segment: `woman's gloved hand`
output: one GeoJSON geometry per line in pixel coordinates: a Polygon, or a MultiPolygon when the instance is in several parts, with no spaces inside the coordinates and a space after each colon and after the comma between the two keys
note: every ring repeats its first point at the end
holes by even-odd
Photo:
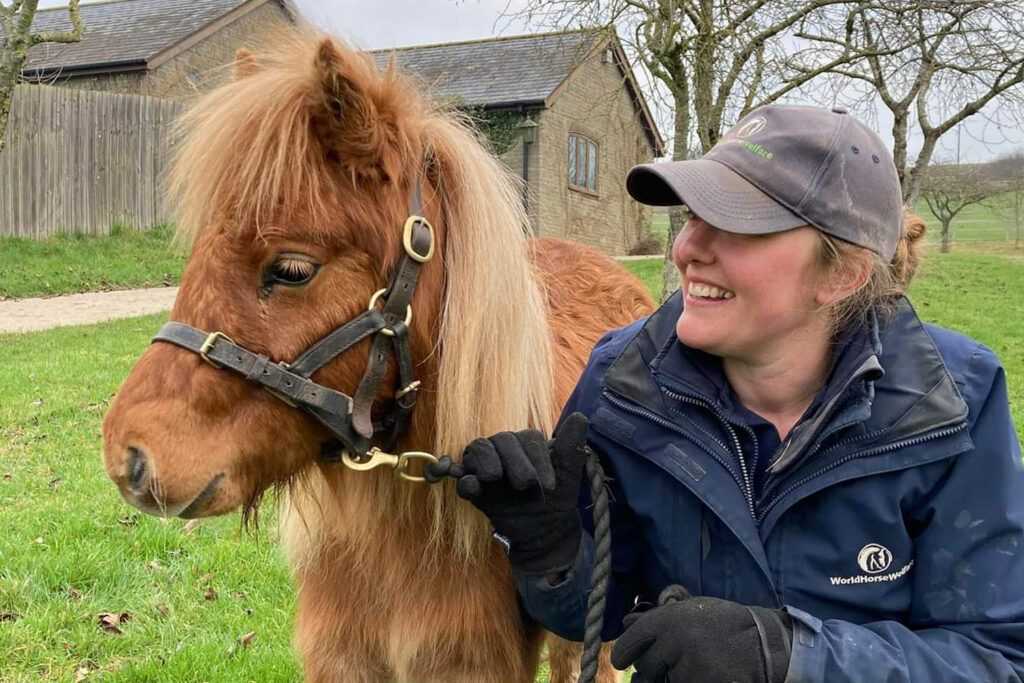
{"type": "Polygon", "coordinates": [[[692,596],[680,586],[670,586],[662,592],[658,606],[645,612],[629,614],[622,620],[625,630],[614,645],[610,660],[617,669],[625,669],[632,664],[645,682],[692,683],[782,683],[787,675],[791,654],[792,618],[782,610],[746,606],[717,598],[692,596]]]}
{"type": "Polygon", "coordinates": [[[517,571],[533,575],[551,574],[571,567],[578,551],[581,538],[581,523],[577,506],[585,462],[589,452],[586,441],[588,421],[582,413],[574,413],[567,418],[550,442],[536,430],[498,433],[488,438],[475,440],[464,451],[462,463],[454,463],[447,457],[427,466],[425,474],[428,481],[436,481],[445,476],[455,476],[457,495],[471,502],[491,520],[497,539],[506,545],[510,562],[517,571]]]}

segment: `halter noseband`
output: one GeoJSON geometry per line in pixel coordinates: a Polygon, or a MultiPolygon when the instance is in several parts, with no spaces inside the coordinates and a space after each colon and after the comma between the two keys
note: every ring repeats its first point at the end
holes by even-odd
{"type": "Polygon", "coordinates": [[[436,243],[433,227],[422,215],[420,188],[416,183],[403,233],[404,252],[386,287],[372,294],[367,311],[339,327],[312,345],[290,363],[271,361],[268,356],[249,351],[218,330],[210,333],[180,322],[167,322],[151,341],[170,343],[194,352],[214,367],[231,370],[260,385],[277,398],[310,414],[329,430],[339,444],[325,444],[320,457],[329,462],[343,461],[355,469],[369,469],[381,464],[390,464],[403,478],[420,480],[404,473],[409,459],[436,459],[430,454],[415,452],[394,456],[371,445],[372,439],[385,435],[383,450],[390,450],[403,430],[416,401],[420,382],[414,379],[408,331],[412,318],[411,301],[422,265],[433,257],[436,243]],[[372,335],[373,339],[366,368],[353,397],[312,381],[310,377],[335,358],[372,335]],[[387,360],[392,351],[396,356],[399,386],[380,420],[372,420],[371,407],[387,372],[387,360]],[[385,303],[378,309],[377,303],[382,297],[385,303]]]}

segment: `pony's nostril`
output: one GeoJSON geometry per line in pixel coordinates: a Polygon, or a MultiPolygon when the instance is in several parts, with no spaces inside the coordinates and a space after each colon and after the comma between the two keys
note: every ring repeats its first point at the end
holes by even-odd
{"type": "Polygon", "coordinates": [[[128,482],[130,487],[134,489],[139,489],[146,478],[148,468],[147,465],[146,457],[138,448],[132,447],[128,447],[128,482]]]}

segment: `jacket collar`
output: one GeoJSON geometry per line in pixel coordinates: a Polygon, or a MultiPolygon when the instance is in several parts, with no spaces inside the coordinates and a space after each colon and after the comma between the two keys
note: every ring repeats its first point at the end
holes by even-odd
{"type": "MultiPolygon", "coordinates": [[[[967,407],[927,332],[908,301],[901,297],[893,315],[882,328],[876,320],[868,329],[849,335],[840,342],[827,385],[784,443],[771,467],[775,473],[789,468],[828,433],[852,424],[863,424],[864,433],[878,434],[877,445],[895,442],[956,424],[967,418],[967,407]]],[[[662,388],[670,388],[706,402],[720,412],[728,412],[728,392],[716,359],[680,344],[675,333],[675,324],[682,311],[682,296],[678,291],[656,312],[620,354],[604,378],[606,387],[657,413],[664,415],[662,388]]]]}

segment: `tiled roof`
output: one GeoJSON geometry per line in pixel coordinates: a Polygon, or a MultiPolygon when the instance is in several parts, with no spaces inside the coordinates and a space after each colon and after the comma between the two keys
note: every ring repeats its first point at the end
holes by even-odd
{"type": "MultiPolygon", "coordinates": [[[[39,70],[51,71],[57,69],[72,71],[79,69],[124,66],[135,64],[139,66],[243,4],[248,0],[111,0],[107,2],[80,5],[80,15],[86,29],[81,42],[68,44],[46,43],[35,46],[29,52],[24,72],[29,74],[39,70]]],[[[38,10],[34,18],[33,30],[71,30],[67,7],[38,10]]]]}
{"type": "Polygon", "coordinates": [[[433,97],[440,99],[452,99],[466,106],[492,106],[543,102],[590,52],[600,38],[592,32],[573,31],[567,32],[520,36],[435,45],[379,50],[373,52],[379,66],[385,67],[393,54],[401,68],[417,75],[427,84],[433,97]]]}

